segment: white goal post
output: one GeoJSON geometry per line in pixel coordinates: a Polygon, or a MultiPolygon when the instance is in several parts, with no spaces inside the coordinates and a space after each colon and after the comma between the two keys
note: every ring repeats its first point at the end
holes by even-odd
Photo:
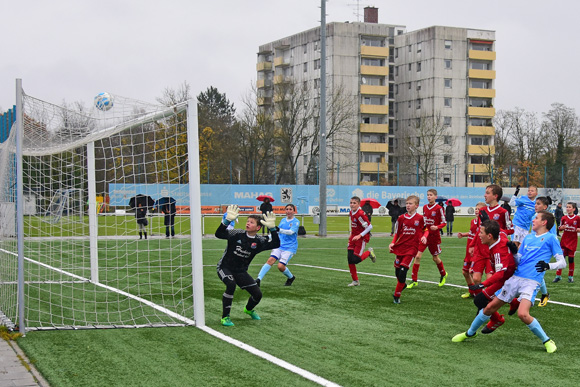
{"type": "Polygon", "coordinates": [[[21,80],[17,80],[17,120],[7,140],[0,145],[0,254],[0,324],[24,333],[31,330],[205,325],[199,173],[199,153],[196,104],[191,101],[167,107],[113,95],[114,107],[104,112],[94,107],[87,109],[80,105],[60,106],[26,95],[22,90],[21,80]],[[177,210],[170,234],[166,238],[164,216],[153,216],[151,202],[168,197],[174,198],[177,210]],[[14,210],[27,207],[27,211],[14,210]]]}

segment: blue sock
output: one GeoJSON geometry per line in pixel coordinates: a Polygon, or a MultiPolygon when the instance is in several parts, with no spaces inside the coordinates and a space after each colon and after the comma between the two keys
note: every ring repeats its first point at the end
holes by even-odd
{"type": "Polygon", "coordinates": [[[527,324],[528,327],[542,342],[543,343],[549,340],[549,338],[546,334],[538,321],[534,318],[532,322],[528,326],[527,324]]]}
{"type": "Polygon", "coordinates": [[[293,277],[293,276],[289,269],[287,267],[284,272],[281,273],[284,274],[288,279],[289,277],[289,279],[293,277]]]}
{"type": "Polygon", "coordinates": [[[540,290],[542,295],[544,294],[548,294],[548,292],[545,281],[543,278],[542,283],[540,287],[540,290]]]}
{"type": "Polygon", "coordinates": [[[467,336],[472,336],[476,334],[480,327],[487,323],[489,321],[490,317],[491,316],[488,316],[483,313],[483,309],[481,309],[473,321],[470,327],[467,332],[467,336]]]}
{"type": "Polygon", "coordinates": [[[261,280],[263,279],[263,278],[271,268],[271,265],[265,263],[261,269],[259,273],[257,278],[261,280]]]}

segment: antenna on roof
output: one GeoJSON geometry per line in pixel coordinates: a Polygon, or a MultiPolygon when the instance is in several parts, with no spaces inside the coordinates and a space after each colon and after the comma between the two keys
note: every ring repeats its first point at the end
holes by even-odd
{"type": "Polygon", "coordinates": [[[360,9],[360,0],[356,0],[356,4],[350,3],[352,4],[347,4],[347,6],[354,7],[356,7],[353,13],[357,18],[357,22],[360,22],[360,18],[361,14],[360,9]]]}

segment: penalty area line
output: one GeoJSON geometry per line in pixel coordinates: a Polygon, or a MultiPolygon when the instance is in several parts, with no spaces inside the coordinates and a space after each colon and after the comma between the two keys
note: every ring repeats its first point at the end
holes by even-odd
{"type": "Polygon", "coordinates": [[[206,326],[198,327],[198,328],[211,335],[230,344],[234,345],[250,353],[298,375],[304,378],[323,386],[335,386],[339,387],[340,385],[323,378],[315,374],[303,369],[285,361],[267,353],[224,334],[206,326]]]}

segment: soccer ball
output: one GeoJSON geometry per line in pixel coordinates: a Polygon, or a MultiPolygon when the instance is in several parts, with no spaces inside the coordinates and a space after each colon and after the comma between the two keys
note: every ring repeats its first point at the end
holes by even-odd
{"type": "Polygon", "coordinates": [[[107,111],[111,109],[113,107],[114,103],[113,97],[108,93],[106,92],[102,92],[97,95],[94,100],[95,106],[98,109],[102,111],[107,111]]]}

